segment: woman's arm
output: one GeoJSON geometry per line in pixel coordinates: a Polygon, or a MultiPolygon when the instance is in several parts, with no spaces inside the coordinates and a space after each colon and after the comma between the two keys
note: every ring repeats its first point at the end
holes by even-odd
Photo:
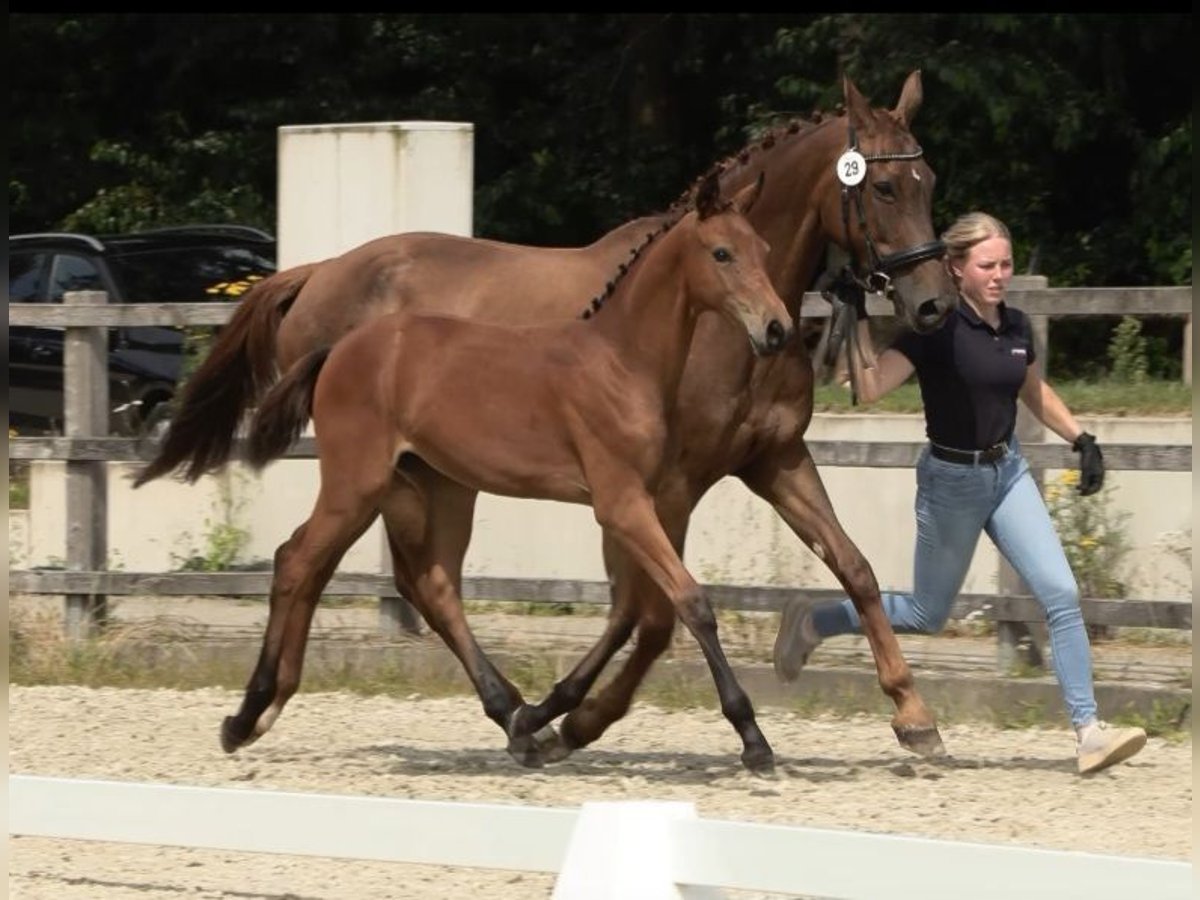
{"type": "Polygon", "coordinates": [[[1076,419],[1059,396],[1041,376],[1039,366],[1036,362],[1027,367],[1025,378],[1019,393],[1020,398],[1039,421],[1069,443],[1073,444],[1083,431],[1076,419]]]}
{"type": "Polygon", "coordinates": [[[914,367],[911,361],[899,351],[889,348],[876,358],[873,351],[868,319],[861,319],[856,324],[859,353],[849,353],[851,364],[854,368],[855,381],[859,402],[866,404],[873,403],[905,382],[913,373],[914,367]]]}

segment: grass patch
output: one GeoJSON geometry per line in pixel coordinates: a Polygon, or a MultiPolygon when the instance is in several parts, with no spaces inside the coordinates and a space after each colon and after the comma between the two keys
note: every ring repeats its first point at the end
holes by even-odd
{"type": "Polygon", "coordinates": [[[1120,641],[1124,643],[1142,646],[1192,646],[1192,635],[1189,630],[1123,626],[1112,629],[1111,639],[1120,641]]]}
{"type": "MultiPolygon", "coordinates": [[[[1092,381],[1078,380],[1056,381],[1051,377],[1052,385],[1075,415],[1140,416],[1191,416],[1193,387],[1177,381],[1150,381],[1139,383],[1111,380],[1092,381]]],[[[823,413],[867,412],[917,414],[923,410],[919,389],[914,378],[871,406],[852,407],[848,389],[839,385],[817,385],[814,392],[814,410],[823,413]]]]}
{"type": "Polygon", "coordinates": [[[25,461],[9,461],[9,473],[8,496],[10,510],[25,510],[29,509],[30,493],[29,462],[25,461]]]}
{"type": "Polygon", "coordinates": [[[1132,710],[1120,712],[1112,716],[1111,720],[1116,724],[1142,727],[1151,737],[1162,737],[1175,742],[1181,742],[1190,735],[1190,724],[1191,702],[1186,700],[1154,700],[1149,713],[1132,710]]]}

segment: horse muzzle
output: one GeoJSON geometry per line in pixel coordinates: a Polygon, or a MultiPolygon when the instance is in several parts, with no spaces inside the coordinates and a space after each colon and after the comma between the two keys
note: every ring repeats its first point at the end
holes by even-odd
{"type": "Polygon", "coordinates": [[[794,332],[794,328],[790,322],[786,324],[777,319],[771,319],[761,335],[751,334],[751,340],[752,346],[756,355],[761,356],[775,355],[782,350],[794,332]]]}
{"type": "Polygon", "coordinates": [[[926,299],[918,303],[911,313],[911,323],[915,332],[922,334],[927,334],[939,329],[956,305],[953,301],[943,297],[926,299]]]}

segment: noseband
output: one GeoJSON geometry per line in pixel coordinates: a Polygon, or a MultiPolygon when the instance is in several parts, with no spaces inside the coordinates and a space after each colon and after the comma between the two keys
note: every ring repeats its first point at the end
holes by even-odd
{"type": "Polygon", "coordinates": [[[847,243],[853,262],[852,277],[866,290],[876,293],[886,293],[890,291],[891,273],[906,266],[929,259],[941,258],[945,251],[944,244],[939,240],[934,240],[881,257],[868,228],[861,184],[866,178],[866,167],[870,162],[915,160],[922,157],[923,151],[919,146],[915,151],[863,155],[858,148],[855,128],[849,126],[849,149],[837,160],[837,174],[841,185],[841,205],[843,225],[847,243]],[[850,208],[852,200],[857,214],[857,220],[866,248],[868,265],[863,266],[850,239],[850,208]]]}

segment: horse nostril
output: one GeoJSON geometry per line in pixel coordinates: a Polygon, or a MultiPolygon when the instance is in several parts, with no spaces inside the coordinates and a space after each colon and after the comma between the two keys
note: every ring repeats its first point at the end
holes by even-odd
{"type": "Polygon", "coordinates": [[[930,299],[920,303],[916,310],[918,322],[923,326],[930,327],[935,326],[941,322],[944,314],[940,308],[936,299],[930,299]]]}
{"type": "Polygon", "coordinates": [[[786,331],[783,325],[777,320],[772,320],[768,325],[766,330],[767,346],[770,351],[777,351],[782,347],[786,338],[786,331]]]}

